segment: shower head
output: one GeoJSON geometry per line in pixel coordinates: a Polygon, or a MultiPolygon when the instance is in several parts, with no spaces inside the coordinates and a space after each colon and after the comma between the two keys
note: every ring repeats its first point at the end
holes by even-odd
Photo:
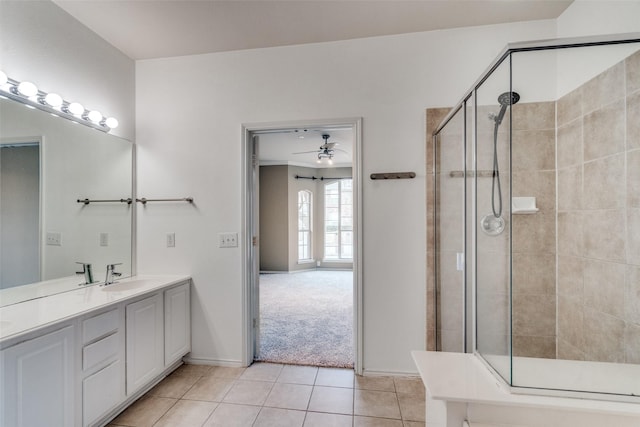
{"type": "Polygon", "coordinates": [[[501,94],[498,98],[498,102],[499,102],[501,106],[506,106],[514,104],[518,102],[520,98],[520,95],[516,92],[506,92],[501,94]]]}
{"type": "Polygon", "coordinates": [[[498,101],[501,106],[500,112],[495,116],[493,118],[495,122],[499,127],[503,119],[506,112],[507,106],[515,104],[520,100],[520,95],[516,92],[505,92],[498,97],[498,101]]]}

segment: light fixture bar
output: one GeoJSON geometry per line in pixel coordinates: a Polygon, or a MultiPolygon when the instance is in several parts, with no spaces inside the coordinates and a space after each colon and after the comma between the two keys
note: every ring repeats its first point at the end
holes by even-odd
{"type": "Polygon", "coordinates": [[[25,81],[21,82],[8,77],[4,72],[0,71],[0,96],[14,100],[24,104],[90,127],[105,132],[109,132],[118,125],[118,121],[114,118],[110,117],[105,117],[100,113],[94,110],[85,109],[81,104],[66,101],[58,95],[54,93],[47,93],[40,90],[32,83],[25,81]]]}

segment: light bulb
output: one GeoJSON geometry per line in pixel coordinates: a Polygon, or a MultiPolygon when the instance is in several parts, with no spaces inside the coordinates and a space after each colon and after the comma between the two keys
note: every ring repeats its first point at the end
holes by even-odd
{"type": "Polygon", "coordinates": [[[38,94],[38,90],[36,86],[36,85],[30,82],[26,81],[20,83],[17,87],[17,91],[22,95],[26,97],[32,97],[38,94]]]}
{"type": "Polygon", "coordinates": [[[117,128],[119,124],[117,119],[113,118],[114,117],[110,117],[105,120],[104,119],[104,124],[108,127],[112,129],[113,129],[117,128]]]}
{"type": "Polygon", "coordinates": [[[80,104],[76,102],[75,102],[68,104],[67,109],[68,112],[76,116],[81,116],[84,112],[84,107],[80,104]]]}
{"type": "Polygon", "coordinates": [[[60,95],[59,95],[55,93],[48,93],[44,98],[44,102],[51,107],[56,108],[60,107],[63,103],[63,100],[60,95]]]}
{"type": "Polygon", "coordinates": [[[328,160],[328,164],[332,165],[333,163],[333,161],[330,157],[328,160]]]}
{"type": "Polygon", "coordinates": [[[7,83],[8,79],[8,76],[4,72],[0,70],[0,86],[2,86],[7,83]]]}
{"type": "Polygon", "coordinates": [[[100,123],[103,118],[103,116],[99,111],[93,110],[86,115],[87,119],[94,123],[100,123]]]}

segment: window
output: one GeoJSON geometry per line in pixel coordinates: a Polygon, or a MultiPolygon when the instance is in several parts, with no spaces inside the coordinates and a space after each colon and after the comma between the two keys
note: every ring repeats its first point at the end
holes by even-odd
{"type": "Polygon", "coordinates": [[[324,259],[331,260],[351,260],[353,257],[353,192],[351,179],[346,179],[325,185],[325,216],[324,239],[324,259]]]}
{"type": "Polygon", "coordinates": [[[311,260],[312,253],[311,252],[311,192],[307,190],[298,191],[298,261],[304,261],[311,260]]]}

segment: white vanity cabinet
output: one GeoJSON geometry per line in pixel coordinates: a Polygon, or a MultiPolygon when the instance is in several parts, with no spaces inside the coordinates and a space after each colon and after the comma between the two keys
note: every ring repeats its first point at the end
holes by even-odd
{"type": "Polygon", "coordinates": [[[164,292],[164,305],[165,325],[164,336],[165,340],[164,345],[164,365],[167,367],[175,363],[191,350],[191,339],[190,328],[191,324],[190,303],[190,285],[188,282],[170,289],[164,292]]]}
{"type": "Polygon", "coordinates": [[[75,359],[74,325],[68,325],[57,330],[22,342],[0,351],[1,378],[0,397],[0,426],[7,427],[47,426],[52,427],[58,426],[63,427],[75,425],[75,359]]]}
{"type": "Polygon", "coordinates": [[[82,419],[82,426],[90,426],[117,406],[125,397],[125,369],[124,356],[125,352],[124,335],[124,319],[122,307],[115,307],[98,314],[93,314],[81,320],[82,338],[82,400],[83,404],[82,419]]]}
{"type": "Polygon", "coordinates": [[[96,286],[0,308],[0,403],[0,427],[60,427],[103,426],[179,365],[191,348],[190,329],[190,279],[184,276],[160,277],[139,276],[134,279],[124,279],[107,290],[96,286]],[[14,325],[23,327],[22,333],[10,328],[14,325]]]}
{"type": "Polygon", "coordinates": [[[127,395],[133,394],[164,370],[164,345],[163,294],[159,293],[126,306],[126,329],[127,395]]]}

